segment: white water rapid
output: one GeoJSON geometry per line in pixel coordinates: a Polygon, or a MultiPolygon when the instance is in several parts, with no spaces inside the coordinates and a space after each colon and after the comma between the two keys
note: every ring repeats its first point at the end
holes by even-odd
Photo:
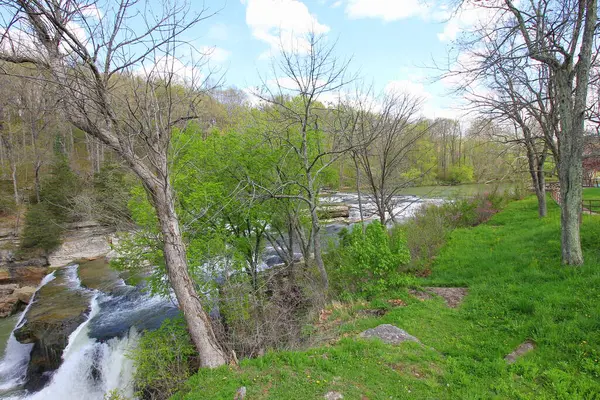
{"type": "MultiPolygon", "coordinates": [[[[29,355],[33,345],[31,344],[22,344],[17,341],[12,331],[8,340],[4,355],[0,363],[0,393],[6,392],[22,384],[26,373],[29,360],[29,355]]],[[[21,315],[15,327],[15,329],[21,326],[25,319],[26,314],[33,303],[31,300],[21,315]]],[[[54,279],[54,271],[44,277],[37,289],[36,293],[40,288],[54,279]]],[[[31,298],[34,299],[35,295],[31,298]]]]}
{"type": "MultiPolygon", "coordinates": [[[[28,392],[23,387],[27,379],[27,369],[33,344],[20,344],[11,332],[4,357],[0,362],[0,399],[9,400],[103,400],[105,395],[113,390],[128,398],[134,398],[133,380],[134,366],[132,360],[126,356],[134,349],[138,342],[140,330],[153,329],[159,326],[163,319],[176,315],[177,309],[170,300],[147,295],[135,287],[122,285],[110,294],[82,287],[77,265],[73,265],[61,270],[61,281],[55,281],[67,291],[79,291],[91,294],[91,301],[88,317],[68,336],[68,343],[62,354],[62,362],[59,368],[53,372],[47,384],[38,392],[28,392]]],[[[25,322],[26,313],[34,302],[31,302],[19,320],[15,329],[25,322]]],[[[55,278],[54,273],[45,278],[37,290],[55,278]]]]}

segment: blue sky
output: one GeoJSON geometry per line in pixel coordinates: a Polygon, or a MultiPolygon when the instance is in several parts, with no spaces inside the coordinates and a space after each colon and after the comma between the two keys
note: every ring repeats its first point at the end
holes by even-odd
{"type": "Polygon", "coordinates": [[[340,58],[352,57],[351,69],[359,71],[366,81],[372,82],[377,90],[404,90],[422,96],[425,100],[423,113],[428,117],[453,116],[457,112],[451,108],[457,101],[449,95],[449,86],[441,82],[433,82],[433,78],[440,73],[432,68],[435,62],[444,64],[452,47],[452,40],[478,17],[478,10],[467,10],[451,18],[447,8],[440,2],[427,3],[423,0],[214,0],[205,4],[213,11],[219,11],[215,16],[203,22],[196,39],[201,47],[208,46],[212,49],[212,64],[221,66],[225,73],[225,85],[243,89],[259,84],[259,74],[267,75],[271,54],[276,53],[279,34],[285,37],[304,34],[311,27],[331,40],[337,40],[336,52],[340,58]]]}

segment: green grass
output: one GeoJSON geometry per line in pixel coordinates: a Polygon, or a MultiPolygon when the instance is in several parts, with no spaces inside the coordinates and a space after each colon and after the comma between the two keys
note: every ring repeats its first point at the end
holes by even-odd
{"type": "Polygon", "coordinates": [[[584,188],[583,191],[583,199],[586,200],[600,200],[600,188],[584,188]]]}
{"type": "Polygon", "coordinates": [[[239,368],[225,367],[213,370],[202,370],[188,381],[188,394],[179,394],[178,399],[232,399],[238,387],[246,386],[249,399],[321,399],[329,391],[339,391],[348,399],[600,399],[600,216],[583,216],[582,234],[586,264],[578,268],[560,266],[559,211],[554,202],[549,202],[549,217],[538,220],[535,200],[530,198],[509,205],[487,223],[474,228],[455,230],[432,267],[433,275],[421,281],[423,286],[468,286],[469,294],[458,309],[447,308],[441,299],[421,301],[411,297],[404,289],[387,297],[404,299],[406,307],[390,307],[385,298],[353,308],[386,307],[388,311],[383,317],[362,317],[352,308],[336,307],[330,319],[343,321],[332,328],[341,339],[312,350],[269,353],[261,358],[242,361],[239,368]],[[359,332],[383,323],[392,323],[418,337],[425,346],[410,343],[394,346],[356,338],[359,332]],[[537,348],[510,366],[502,359],[524,340],[534,340],[537,348]]]}

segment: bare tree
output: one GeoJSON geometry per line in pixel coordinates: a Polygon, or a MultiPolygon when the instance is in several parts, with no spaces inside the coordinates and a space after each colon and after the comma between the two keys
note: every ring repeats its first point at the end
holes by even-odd
{"type": "MultiPolygon", "coordinates": [[[[463,41],[463,46],[476,50],[492,37],[499,43],[507,43],[511,45],[497,47],[496,51],[503,53],[500,59],[524,58],[547,66],[559,117],[558,132],[558,153],[560,160],[558,165],[561,196],[561,232],[562,260],[564,264],[579,265],[583,263],[579,226],[582,194],[582,162],[584,129],[587,107],[588,85],[592,62],[596,54],[596,36],[599,28],[597,0],[535,0],[517,3],[512,0],[478,1],[477,6],[490,9],[494,19],[487,22],[463,41]]],[[[490,60],[497,59],[496,54],[490,54],[490,60]]],[[[487,69],[482,67],[481,74],[485,74],[487,69]]]]}
{"type": "Polygon", "coordinates": [[[503,123],[508,123],[510,129],[498,130],[492,139],[505,144],[521,146],[525,151],[528,163],[528,169],[538,201],[539,217],[545,217],[547,212],[545,186],[544,165],[549,153],[553,155],[556,162],[559,161],[556,135],[558,118],[555,111],[554,100],[551,95],[551,86],[547,67],[540,64],[531,64],[527,58],[502,58],[503,52],[497,49],[501,46],[494,39],[490,38],[479,52],[473,55],[470,69],[461,72],[461,74],[476,74],[475,87],[466,84],[463,88],[471,107],[478,113],[487,118],[503,123]],[[486,68],[487,74],[479,75],[479,68],[486,68]]]}
{"type": "Polygon", "coordinates": [[[319,202],[320,178],[330,165],[349,150],[347,141],[338,139],[344,133],[337,131],[332,123],[338,110],[336,104],[322,105],[333,96],[339,96],[339,91],[356,78],[348,73],[349,61],[339,61],[334,54],[335,45],[327,43],[325,38],[312,32],[294,43],[291,49],[285,48],[282,40],[280,57],[273,61],[272,69],[273,77],[271,81],[263,80],[262,90],[255,94],[266,104],[265,110],[269,116],[268,127],[265,127],[265,134],[279,141],[282,147],[289,149],[289,155],[298,166],[297,174],[291,175],[281,169],[279,189],[269,191],[270,196],[282,199],[294,199],[305,203],[309,211],[311,223],[311,231],[310,235],[315,263],[319,271],[324,290],[328,290],[329,282],[321,252],[320,226],[317,213],[317,209],[319,202]],[[285,190],[290,186],[298,190],[291,192],[285,190]]]}
{"type": "Polygon", "coordinates": [[[420,114],[421,99],[405,93],[386,94],[380,103],[381,110],[365,112],[358,118],[355,136],[359,138],[359,142],[355,148],[356,159],[364,172],[369,195],[376,205],[377,213],[382,224],[395,220],[396,197],[401,189],[414,183],[415,178],[406,178],[402,176],[410,167],[410,156],[416,147],[416,143],[428,132],[429,124],[423,124],[420,114]]]}
{"type": "Polygon", "coordinates": [[[35,66],[53,86],[65,118],[78,128],[97,139],[121,156],[141,181],[158,218],[163,244],[163,250],[168,277],[186,321],[191,338],[199,354],[201,367],[216,367],[227,362],[229,357],[216,338],[188,270],[185,247],[175,206],[175,195],[169,175],[169,152],[172,130],[197,116],[202,90],[195,66],[182,62],[182,51],[191,47],[181,39],[185,33],[209,16],[206,9],[197,14],[191,12],[188,5],[175,2],[161,2],[158,9],[151,9],[134,1],[126,0],[108,4],[99,11],[96,1],[70,1],[20,0],[0,2],[4,24],[0,58],[6,62],[35,66]]]}

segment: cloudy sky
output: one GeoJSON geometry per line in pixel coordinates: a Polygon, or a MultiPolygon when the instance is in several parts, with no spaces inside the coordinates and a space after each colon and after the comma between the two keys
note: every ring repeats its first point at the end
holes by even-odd
{"type": "Polygon", "coordinates": [[[243,89],[257,85],[259,81],[259,75],[269,70],[270,55],[278,50],[280,33],[285,37],[304,34],[310,29],[327,36],[328,40],[337,40],[336,50],[340,58],[352,57],[352,70],[357,71],[378,90],[398,88],[420,95],[426,100],[423,112],[427,117],[456,116],[457,111],[452,107],[458,102],[450,96],[448,86],[441,82],[433,82],[433,77],[440,73],[433,68],[435,63],[445,65],[452,50],[452,40],[477,19],[478,10],[469,9],[452,16],[442,2],[425,4],[425,0],[215,0],[209,2],[211,11],[217,11],[216,15],[203,23],[202,30],[195,39],[201,47],[211,51],[212,63],[221,66],[225,72],[225,84],[243,89]]]}

